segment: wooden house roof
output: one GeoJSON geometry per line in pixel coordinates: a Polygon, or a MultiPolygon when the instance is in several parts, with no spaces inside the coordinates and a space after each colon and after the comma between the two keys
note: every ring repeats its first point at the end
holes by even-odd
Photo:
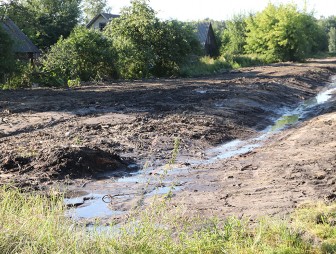
{"type": "Polygon", "coordinates": [[[211,27],[211,23],[209,22],[202,22],[197,24],[197,35],[198,39],[200,42],[202,46],[204,46],[207,40],[210,27],[211,27]]]}
{"type": "Polygon", "coordinates": [[[9,34],[11,38],[14,42],[14,46],[13,48],[15,53],[40,53],[40,51],[33,43],[19,28],[10,18],[7,17],[0,20],[0,24],[3,29],[9,34]]]}
{"type": "Polygon", "coordinates": [[[111,19],[115,18],[119,18],[120,16],[121,15],[106,13],[100,13],[96,15],[86,26],[88,28],[90,28],[93,23],[101,16],[105,19],[106,19],[106,22],[109,22],[111,19]]]}

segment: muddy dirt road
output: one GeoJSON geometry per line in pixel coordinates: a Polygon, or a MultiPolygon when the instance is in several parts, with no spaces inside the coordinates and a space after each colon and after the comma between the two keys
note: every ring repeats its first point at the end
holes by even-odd
{"type": "Polygon", "coordinates": [[[66,184],[67,188],[77,193],[83,190],[85,194],[95,189],[121,198],[111,203],[118,216],[139,201],[139,191],[146,196],[159,188],[165,192],[169,183],[174,183],[175,189],[173,201],[187,206],[190,211],[223,216],[230,214],[256,215],[261,214],[284,214],[304,200],[325,198],[332,201],[336,196],[335,159],[335,105],[332,100],[328,106],[311,115],[302,123],[281,133],[275,134],[267,140],[265,145],[249,153],[208,163],[192,163],[205,159],[207,150],[234,139],[249,139],[271,124],[274,118],[279,117],[284,108],[293,109],[302,101],[314,96],[330,81],[330,77],[336,74],[336,59],[324,59],[298,64],[288,63],[245,69],[208,78],[121,82],[84,86],[75,90],[39,89],[0,92],[0,182],[13,184],[27,189],[42,190],[66,184]],[[179,169],[147,188],[140,178],[126,178],[145,166],[146,175],[162,175],[162,166],[170,160],[176,138],[180,141],[177,163],[174,167],[179,169]]]}

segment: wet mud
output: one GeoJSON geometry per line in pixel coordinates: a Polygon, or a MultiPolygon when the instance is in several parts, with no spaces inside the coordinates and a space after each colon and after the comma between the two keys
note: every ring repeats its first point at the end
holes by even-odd
{"type": "MultiPolygon", "coordinates": [[[[174,202],[188,206],[190,211],[209,215],[213,214],[224,217],[230,214],[282,214],[293,208],[302,199],[296,199],[295,188],[289,188],[285,176],[278,173],[296,169],[303,159],[294,152],[308,145],[301,143],[298,136],[294,146],[292,140],[281,141],[281,132],[264,139],[260,134],[271,125],[276,131],[289,124],[290,128],[283,132],[293,136],[295,128],[298,132],[310,130],[299,127],[298,122],[315,124],[316,117],[331,114],[336,110],[333,100],[320,104],[314,104],[314,110],[295,111],[308,99],[321,100],[316,95],[330,83],[330,77],[336,74],[336,59],[322,59],[299,64],[289,63],[242,69],[237,72],[204,78],[103,83],[97,86],[89,85],[76,89],[63,90],[53,89],[37,89],[0,92],[0,184],[11,184],[27,190],[45,190],[56,187],[68,194],[67,206],[77,208],[78,214],[72,216],[79,218],[107,217],[120,218],[134,207],[146,205],[155,195],[171,195],[174,202]],[[180,140],[178,159],[171,163],[175,140],[180,140]],[[101,199],[106,195],[112,196],[111,202],[105,203],[101,199]],[[278,195],[276,199],[270,194],[274,188],[280,189],[273,194],[278,195]],[[280,200],[281,205],[274,205],[273,200],[280,200]],[[288,155],[281,150],[278,146],[283,147],[288,155]],[[99,215],[99,211],[107,212],[99,215]],[[278,126],[274,127],[276,119],[278,126]]],[[[325,184],[318,192],[305,191],[302,200],[319,198],[332,195],[325,184]]],[[[322,136],[323,132],[315,135],[324,145],[316,141],[318,149],[330,149],[328,141],[322,136]]],[[[310,154],[312,164],[317,163],[333,170],[331,159],[321,161],[310,154]]],[[[314,181],[313,174],[307,173],[307,179],[296,180],[295,187],[301,182],[314,181]]]]}

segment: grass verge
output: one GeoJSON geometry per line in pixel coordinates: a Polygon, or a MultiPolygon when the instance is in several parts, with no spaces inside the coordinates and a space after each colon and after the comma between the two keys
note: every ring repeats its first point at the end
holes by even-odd
{"type": "Polygon", "coordinates": [[[135,211],[128,221],[120,227],[112,227],[107,229],[102,233],[98,229],[89,231],[81,226],[77,226],[68,218],[64,217],[65,209],[62,198],[52,195],[44,195],[20,193],[17,189],[2,187],[0,191],[0,253],[159,253],[335,253],[336,249],[336,205],[306,205],[294,212],[289,221],[265,218],[252,223],[247,219],[229,218],[223,221],[187,216],[187,209],[175,207],[169,199],[155,200],[153,204],[143,211],[135,211]]]}

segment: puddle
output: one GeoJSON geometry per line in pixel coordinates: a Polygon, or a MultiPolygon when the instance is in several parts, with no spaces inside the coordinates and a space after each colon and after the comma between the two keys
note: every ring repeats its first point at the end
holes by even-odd
{"type": "Polygon", "coordinates": [[[196,89],[195,92],[201,94],[205,94],[209,91],[202,89],[196,89]]]}
{"type": "Polygon", "coordinates": [[[164,187],[158,187],[156,188],[152,191],[146,194],[145,196],[150,196],[161,195],[165,195],[171,193],[169,192],[173,193],[181,190],[181,187],[175,186],[170,186],[172,187],[166,186],[162,186],[164,187]]]}
{"type": "Polygon", "coordinates": [[[131,176],[127,176],[123,177],[117,179],[116,182],[123,183],[145,183],[149,180],[145,177],[145,175],[143,171],[140,171],[136,173],[132,173],[131,176]]]}
{"type": "Polygon", "coordinates": [[[281,130],[282,129],[291,125],[292,125],[296,124],[299,120],[300,119],[300,115],[298,114],[294,114],[292,115],[285,115],[275,122],[275,124],[271,127],[271,131],[281,130]]]}
{"type": "Polygon", "coordinates": [[[334,81],[335,83],[331,85],[323,91],[322,91],[313,98],[305,101],[301,103],[298,107],[293,110],[289,110],[287,109],[283,110],[282,117],[281,117],[275,121],[274,125],[269,128],[272,132],[273,131],[281,130],[297,123],[302,119],[304,119],[306,115],[315,111],[315,107],[317,107],[329,101],[336,93],[336,82],[334,81]]]}
{"type": "Polygon", "coordinates": [[[261,131],[258,137],[246,140],[247,141],[238,140],[234,140],[230,142],[224,144],[218,147],[206,151],[206,155],[207,159],[200,161],[194,162],[194,164],[208,164],[216,162],[217,160],[226,159],[231,157],[240,155],[245,154],[252,151],[257,148],[263,145],[265,140],[269,138],[274,132],[280,131],[293,125],[297,123],[311,113],[315,111],[318,106],[322,105],[330,100],[336,96],[336,80],[333,80],[333,83],[314,97],[303,102],[295,109],[290,109],[286,108],[279,111],[278,110],[278,114],[282,116],[274,120],[274,124],[261,131]]]}
{"type": "Polygon", "coordinates": [[[69,210],[67,215],[76,220],[81,219],[104,218],[116,215],[120,215],[125,212],[119,211],[114,211],[107,206],[109,205],[102,200],[104,195],[96,194],[92,194],[80,197],[65,199],[65,204],[76,207],[69,210]],[[75,205],[79,203],[81,205],[75,205]]]}

